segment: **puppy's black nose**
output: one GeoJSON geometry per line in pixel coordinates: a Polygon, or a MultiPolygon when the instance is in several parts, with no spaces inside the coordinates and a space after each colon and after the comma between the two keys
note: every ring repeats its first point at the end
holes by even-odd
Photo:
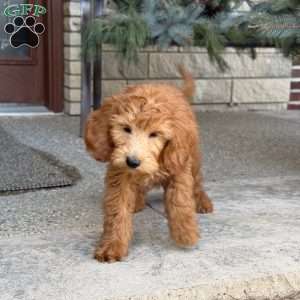
{"type": "Polygon", "coordinates": [[[130,156],[129,155],[126,159],[126,161],[127,165],[131,168],[137,168],[140,164],[140,159],[139,161],[136,157],[130,156]]]}

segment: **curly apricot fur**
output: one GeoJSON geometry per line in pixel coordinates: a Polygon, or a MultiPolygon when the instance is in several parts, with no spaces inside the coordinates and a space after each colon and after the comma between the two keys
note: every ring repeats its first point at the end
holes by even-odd
{"type": "Polygon", "coordinates": [[[121,93],[105,100],[101,108],[91,113],[86,125],[85,136],[85,141],[87,149],[96,160],[109,163],[106,178],[106,186],[104,200],[104,228],[101,241],[95,253],[95,258],[102,262],[109,262],[118,261],[127,255],[129,245],[132,235],[132,218],[134,213],[145,208],[144,194],[154,186],[161,185],[165,191],[164,202],[171,236],[178,245],[183,247],[196,245],[200,236],[196,219],[196,212],[208,213],[213,211],[213,205],[202,186],[201,163],[201,154],[199,150],[199,139],[197,122],[187,99],[193,95],[195,87],[192,76],[181,67],[180,71],[185,82],[182,89],[163,84],[144,84],[128,87],[121,93]],[[140,162],[138,166],[133,168],[128,166],[128,157],[133,157],[140,162]]]}

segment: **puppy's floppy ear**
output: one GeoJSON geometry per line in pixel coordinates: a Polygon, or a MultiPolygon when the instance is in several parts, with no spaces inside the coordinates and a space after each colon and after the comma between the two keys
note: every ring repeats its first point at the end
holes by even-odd
{"type": "Polygon", "coordinates": [[[167,171],[171,174],[175,174],[179,173],[184,170],[189,157],[189,146],[191,143],[189,133],[184,126],[178,125],[173,130],[173,135],[169,141],[167,142],[165,147],[163,150],[161,158],[162,160],[162,164],[167,171]]]}
{"type": "Polygon", "coordinates": [[[87,122],[85,126],[85,131],[84,138],[87,149],[95,159],[104,162],[109,161],[113,148],[113,143],[110,134],[109,121],[113,110],[112,99],[105,101],[103,105],[98,109],[90,114],[88,118],[87,122]]]}

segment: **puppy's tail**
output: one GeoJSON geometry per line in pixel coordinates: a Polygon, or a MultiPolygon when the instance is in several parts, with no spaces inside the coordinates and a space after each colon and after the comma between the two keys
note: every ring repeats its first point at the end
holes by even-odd
{"type": "Polygon", "coordinates": [[[195,83],[193,78],[190,72],[187,71],[182,65],[178,65],[178,70],[182,77],[184,81],[182,88],[181,87],[182,91],[187,98],[190,99],[194,96],[195,92],[195,83]]]}

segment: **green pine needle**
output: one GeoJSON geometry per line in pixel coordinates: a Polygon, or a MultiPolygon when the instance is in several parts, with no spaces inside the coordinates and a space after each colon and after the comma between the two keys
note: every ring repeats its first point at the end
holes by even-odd
{"type": "Polygon", "coordinates": [[[83,47],[83,55],[87,55],[89,57],[95,57],[97,54],[97,46],[100,44],[111,44],[115,46],[117,51],[122,55],[120,56],[129,63],[138,60],[138,50],[144,47],[147,43],[149,36],[148,28],[144,20],[134,9],[130,9],[127,13],[119,13],[111,16],[93,20],[87,27],[84,32],[83,47]]]}
{"type": "Polygon", "coordinates": [[[251,57],[255,58],[256,54],[254,48],[260,46],[270,46],[277,47],[284,55],[291,56],[300,53],[300,0],[266,0],[257,4],[252,0],[216,0],[206,1],[206,6],[198,4],[193,0],[114,0],[119,12],[112,15],[93,20],[84,31],[83,46],[83,55],[94,57],[98,55],[97,50],[99,44],[105,43],[114,45],[123,60],[129,63],[136,63],[138,59],[138,51],[145,46],[155,44],[162,48],[168,47],[172,45],[183,46],[192,45],[206,47],[211,62],[216,63],[223,72],[229,67],[223,57],[224,50],[226,46],[236,47],[238,53],[246,49],[251,57]],[[238,10],[244,2],[250,3],[251,11],[247,12],[238,10]],[[211,17],[207,17],[207,5],[217,12],[211,17]]]}

